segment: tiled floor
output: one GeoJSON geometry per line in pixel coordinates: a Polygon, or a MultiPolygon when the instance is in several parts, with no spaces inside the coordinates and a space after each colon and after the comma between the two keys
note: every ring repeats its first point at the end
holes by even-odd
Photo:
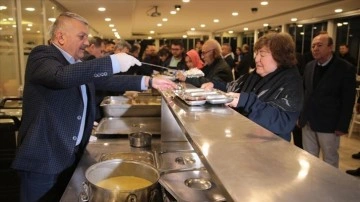
{"type": "Polygon", "coordinates": [[[339,150],[340,160],[339,169],[345,172],[346,170],[359,168],[360,166],[360,160],[354,159],[351,156],[352,154],[360,152],[360,131],[358,132],[354,132],[352,136],[350,138],[346,136],[341,137],[339,150]]]}

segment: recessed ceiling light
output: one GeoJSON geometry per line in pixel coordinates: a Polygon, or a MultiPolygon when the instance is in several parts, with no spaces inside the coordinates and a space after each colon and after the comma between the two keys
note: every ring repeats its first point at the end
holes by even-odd
{"type": "Polygon", "coordinates": [[[105,21],[109,22],[110,20],[111,22],[111,18],[105,18],[105,21]]]}
{"type": "Polygon", "coordinates": [[[304,32],[300,32],[300,35],[304,35],[304,32]]]}
{"type": "Polygon", "coordinates": [[[32,27],[34,25],[30,23],[31,24],[27,24],[28,27],[32,27]]]}
{"type": "Polygon", "coordinates": [[[187,35],[184,35],[181,37],[186,38],[187,38],[187,35]]]}
{"type": "Polygon", "coordinates": [[[232,12],[232,16],[238,16],[238,12],[232,12]]]}
{"type": "Polygon", "coordinates": [[[246,27],[242,30],[247,31],[248,31],[248,28],[246,27]]]}
{"type": "Polygon", "coordinates": [[[115,25],[113,24],[109,24],[109,27],[115,27],[115,25]]]}
{"type": "Polygon", "coordinates": [[[148,32],[151,34],[154,34],[156,32],[152,30],[148,32]]]}
{"type": "Polygon", "coordinates": [[[270,25],[268,23],[264,23],[263,26],[266,27],[270,25]]]}
{"type": "Polygon", "coordinates": [[[36,32],[37,33],[41,33],[38,29],[36,32]]]}
{"type": "Polygon", "coordinates": [[[229,34],[233,34],[233,31],[231,30],[228,31],[229,34]]]}
{"type": "Polygon", "coordinates": [[[213,21],[214,23],[218,23],[219,21],[219,19],[214,19],[213,21]]]}
{"type": "Polygon", "coordinates": [[[343,22],[343,25],[348,25],[348,22],[343,22]]]}
{"type": "Polygon", "coordinates": [[[291,18],[292,23],[293,22],[295,22],[299,19],[295,18],[291,18]]]}
{"type": "Polygon", "coordinates": [[[335,9],[336,14],[337,13],[340,13],[344,10],[342,9],[335,9]]]}
{"type": "Polygon", "coordinates": [[[302,24],[300,24],[296,26],[300,27],[304,27],[303,26],[302,24]]]}
{"type": "Polygon", "coordinates": [[[106,8],[102,7],[99,7],[98,10],[99,11],[103,12],[106,11],[106,8]]]}
{"type": "Polygon", "coordinates": [[[200,27],[206,27],[206,25],[205,24],[201,24],[200,27]]]}
{"type": "Polygon", "coordinates": [[[197,30],[194,28],[189,29],[192,31],[193,31],[197,30]]]}
{"type": "Polygon", "coordinates": [[[169,12],[171,13],[169,14],[175,15],[177,13],[175,12],[177,11],[173,10],[169,12]]]}
{"type": "Polygon", "coordinates": [[[8,8],[5,6],[0,6],[0,10],[6,10],[8,8]]]}
{"type": "Polygon", "coordinates": [[[344,24],[341,23],[337,23],[337,26],[340,27],[344,24]]]}
{"type": "Polygon", "coordinates": [[[32,12],[35,11],[35,8],[32,7],[28,7],[24,9],[27,11],[28,11],[32,12]]]}
{"type": "Polygon", "coordinates": [[[26,31],[31,31],[31,28],[26,28],[26,31]]]}
{"type": "Polygon", "coordinates": [[[187,3],[191,1],[189,0],[182,0],[183,3],[187,3]]]}
{"type": "Polygon", "coordinates": [[[119,35],[119,33],[118,32],[114,32],[115,35],[119,35]]]}
{"type": "Polygon", "coordinates": [[[55,22],[56,18],[48,18],[48,21],[53,22],[55,22]]]}
{"type": "Polygon", "coordinates": [[[165,22],[169,20],[167,18],[163,18],[163,19],[161,20],[165,22]]]}
{"type": "Polygon", "coordinates": [[[9,21],[13,21],[13,18],[8,18],[9,21]]]}
{"type": "Polygon", "coordinates": [[[267,5],[268,5],[268,1],[262,1],[260,4],[264,6],[267,5]]]}
{"type": "Polygon", "coordinates": [[[160,27],[163,25],[160,23],[158,23],[157,26],[160,27]]]}
{"type": "Polygon", "coordinates": [[[118,30],[114,28],[113,27],[112,31],[115,32],[118,30]]]}
{"type": "Polygon", "coordinates": [[[148,36],[148,39],[152,39],[152,37],[150,36],[148,36]]]}
{"type": "Polygon", "coordinates": [[[4,28],[0,27],[0,31],[1,30],[4,28]]]}

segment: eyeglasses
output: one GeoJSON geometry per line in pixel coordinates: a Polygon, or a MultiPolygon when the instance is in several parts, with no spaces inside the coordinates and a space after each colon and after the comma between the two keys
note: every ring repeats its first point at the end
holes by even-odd
{"type": "Polygon", "coordinates": [[[260,50],[262,51],[255,51],[254,53],[254,57],[257,57],[255,56],[260,55],[260,57],[265,57],[269,55],[271,53],[268,51],[260,50]]]}
{"type": "Polygon", "coordinates": [[[211,49],[207,51],[202,51],[201,55],[203,56],[211,51],[215,50],[213,49],[211,49]]]}

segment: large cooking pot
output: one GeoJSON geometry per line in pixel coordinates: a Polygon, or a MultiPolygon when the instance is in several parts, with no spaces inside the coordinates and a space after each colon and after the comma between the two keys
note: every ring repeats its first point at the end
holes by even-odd
{"type": "Polygon", "coordinates": [[[84,183],[84,191],[82,194],[81,198],[83,201],[100,202],[113,202],[117,201],[121,202],[126,201],[126,202],[151,201],[155,201],[158,194],[157,185],[160,176],[157,170],[153,167],[144,163],[119,159],[113,159],[94,164],[87,169],[85,175],[87,182],[84,183]],[[112,190],[104,188],[97,186],[97,182],[98,183],[103,180],[121,176],[132,176],[144,179],[150,181],[152,184],[146,187],[141,188],[132,190],[118,190],[116,189],[112,190]]]}

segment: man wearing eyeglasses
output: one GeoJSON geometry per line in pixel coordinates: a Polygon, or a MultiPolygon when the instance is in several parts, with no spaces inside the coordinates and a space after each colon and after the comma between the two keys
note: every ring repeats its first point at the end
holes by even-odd
{"type": "Polygon", "coordinates": [[[165,61],[164,65],[169,67],[173,69],[180,70],[185,70],[187,69],[185,61],[184,48],[183,44],[181,41],[177,40],[173,41],[172,41],[170,50],[172,55],[172,57],[170,57],[168,61],[165,61]]]}
{"type": "Polygon", "coordinates": [[[195,78],[187,78],[185,81],[197,87],[199,87],[204,83],[206,83],[212,81],[218,81],[229,82],[233,80],[231,69],[227,63],[222,57],[221,52],[221,46],[217,41],[213,39],[208,39],[204,44],[202,48],[202,51],[201,56],[205,63],[205,66],[201,69],[204,73],[205,77],[195,78]]]}

